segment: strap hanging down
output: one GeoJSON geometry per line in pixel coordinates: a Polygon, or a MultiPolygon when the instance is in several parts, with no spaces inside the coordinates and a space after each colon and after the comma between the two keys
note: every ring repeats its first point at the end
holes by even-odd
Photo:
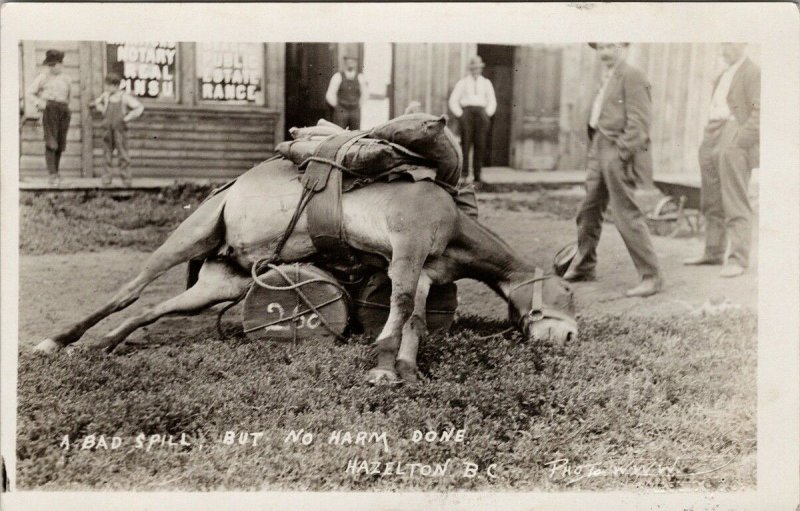
{"type": "Polygon", "coordinates": [[[315,247],[322,253],[334,256],[348,257],[350,251],[346,241],[343,225],[342,200],[342,172],[339,168],[349,147],[359,139],[365,137],[368,133],[355,131],[333,135],[322,142],[309,162],[302,179],[303,187],[313,193],[307,208],[307,218],[309,234],[315,247]]]}

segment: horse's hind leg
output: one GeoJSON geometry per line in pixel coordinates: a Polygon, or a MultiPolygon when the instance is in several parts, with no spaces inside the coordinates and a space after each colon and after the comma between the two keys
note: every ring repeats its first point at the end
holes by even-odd
{"type": "Polygon", "coordinates": [[[43,341],[36,347],[36,351],[53,352],[79,340],[86,331],[106,317],[127,307],[138,299],[141,293],[146,286],[173,266],[193,258],[204,257],[214,251],[222,242],[224,231],[222,216],[226,192],[222,192],[205,202],[188,218],[182,222],[173,233],[148,259],[139,274],[132,280],[126,284],[104,305],[81,320],[69,326],[57,334],[43,341]]]}
{"type": "Polygon", "coordinates": [[[388,272],[392,282],[389,317],[376,341],[378,364],[369,372],[368,379],[369,383],[397,383],[396,359],[402,336],[404,326],[414,311],[416,293],[422,267],[431,249],[431,243],[424,240],[431,238],[421,234],[413,237],[399,236],[392,240],[392,257],[388,272]]]}
{"type": "Polygon", "coordinates": [[[412,383],[417,381],[417,355],[419,344],[427,335],[426,312],[427,300],[432,282],[430,277],[424,269],[419,278],[414,303],[413,313],[403,327],[401,344],[397,356],[396,369],[401,379],[407,382],[412,383]]]}
{"type": "Polygon", "coordinates": [[[191,314],[218,303],[238,299],[251,282],[250,278],[233,267],[229,263],[217,260],[207,260],[200,270],[198,281],[190,288],[182,293],[150,308],[138,315],[130,318],[103,337],[101,341],[91,347],[99,347],[111,351],[137,329],[154,322],[167,314],[191,314]]]}

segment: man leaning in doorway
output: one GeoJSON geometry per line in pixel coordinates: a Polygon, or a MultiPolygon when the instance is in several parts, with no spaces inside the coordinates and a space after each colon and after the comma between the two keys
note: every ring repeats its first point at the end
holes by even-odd
{"type": "Polygon", "coordinates": [[[344,70],[335,73],[331,79],[325,96],[328,103],[334,109],[333,116],[333,122],[343,128],[354,130],[360,129],[361,119],[361,108],[368,95],[368,85],[363,75],[357,71],[358,58],[351,54],[345,54],[343,58],[344,62],[344,70]]]}
{"type": "Polygon", "coordinates": [[[478,185],[481,181],[481,172],[490,125],[490,118],[496,113],[497,105],[493,84],[488,79],[482,76],[484,64],[480,56],[471,57],[468,64],[469,74],[457,82],[450,96],[448,104],[450,109],[459,120],[462,152],[464,159],[464,164],[462,170],[462,178],[468,180],[469,169],[467,164],[470,147],[473,147],[472,164],[474,182],[478,185]]]}
{"type": "Polygon", "coordinates": [[[42,64],[46,69],[36,77],[27,92],[30,99],[37,109],[43,111],[42,119],[45,147],[45,157],[49,183],[57,185],[60,181],[59,170],[61,157],[66,145],[71,115],[69,108],[69,103],[71,96],[71,79],[63,73],[64,53],[59,50],[51,49],[46,51],[45,59],[42,64]]]}
{"type": "Polygon", "coordinates": [[[748,188],[752,169],[759,165],[760,69],[745,54],[746,44],[736,43],[722,44],[722,55],[728,67],[717,79],[712,97],[709,118],[699,152],[702,193],[702,209],[706,223],[705,251],[701,256],[683,261],[687,265],[722,265],[727,245],[730,240],[729,259],[719,274],[723,277],[736,277],[744,273],[748,266],[751,238],[752,209],[748,197],[748,188]]]}
{"type": "Polygon", "coordinates": [[[604,68],[601,83],[593,103],[588,123],[590,145],[587,157],[586,195],[579,209],[577,218],[578,234],[578,251],[563,278],[572,281],[595,279],[596,249],[600,238],[605,210],[610,205],[615,224],[627,248],[641,279],[640,285],[626,291],[627,296],[648,296],[659,292],[663,286],[663,279],[643,213],[633,198],[637,183],[649,183],[652,178],[652,157],[649,151],[649,130],[651,118],[650,86],[643,72],[625,62],[628,43],[589,43],[599,56],[604,68]]]}

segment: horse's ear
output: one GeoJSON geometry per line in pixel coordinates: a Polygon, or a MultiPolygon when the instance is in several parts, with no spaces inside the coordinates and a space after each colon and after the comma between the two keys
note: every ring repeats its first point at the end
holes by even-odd
{"type": "Polygon", "coordinates": [[[448,116],[445,114],[443,114],[439,117],[438,122],[444,126],[447,126],[448,120],[448,116]]]}

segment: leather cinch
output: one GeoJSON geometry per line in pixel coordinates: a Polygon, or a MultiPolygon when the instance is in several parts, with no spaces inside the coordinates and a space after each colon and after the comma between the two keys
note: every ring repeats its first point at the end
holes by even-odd
{"type": "Polygon", "coordinates": [[[347,131],[340,134],[333,135],[323,141],[309,160],[301,180],[303,187],[312,195],[307,206],[307,220],[309,233],[315,247],[321,252],[336,257],[348,257],[350,253],[343,225],[342,198],[343,167],[342,161],[349,147],[359,139],[366,136],[368,132],[354,131],[347,131]]]}

